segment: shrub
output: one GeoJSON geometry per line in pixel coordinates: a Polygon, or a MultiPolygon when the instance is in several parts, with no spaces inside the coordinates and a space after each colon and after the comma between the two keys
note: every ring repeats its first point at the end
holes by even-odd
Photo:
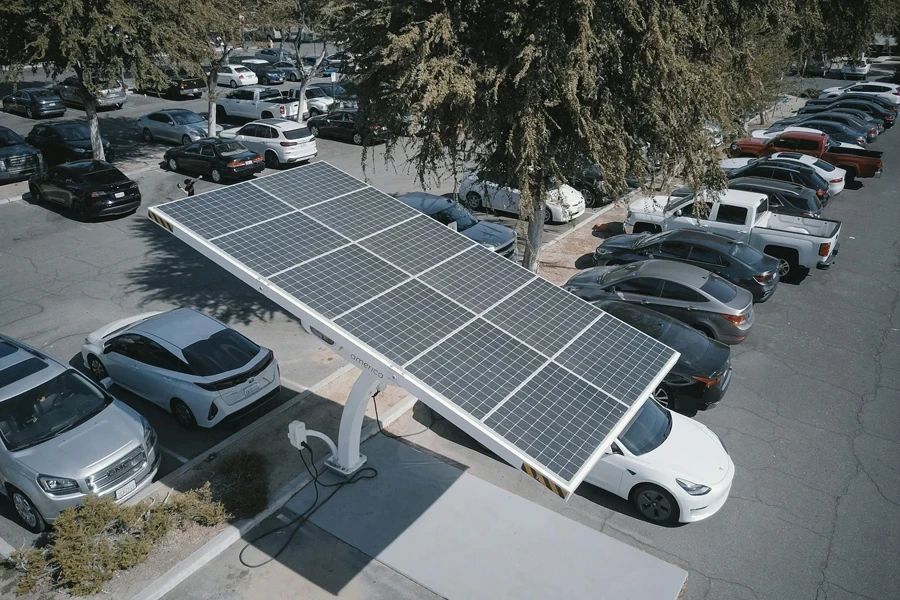
{"type": "Polygon", "coordinates": [[[220,501],[229,514],[238,519],[253,516],[264,510],[268,502],[268,464],[264,456],[257,452],[250,452],[242,451],[230,455],[222,459],[216,467],[216,471],[222,474],[222,478],[216,481],[214,497],[220,501]]]}
{"type": "Polygon", "coordinates": [[[821,92],[818,88],[810,87],[803,90],[799,93],[799,97],[802,98],[811,99],[818,98],[821,92]]]}

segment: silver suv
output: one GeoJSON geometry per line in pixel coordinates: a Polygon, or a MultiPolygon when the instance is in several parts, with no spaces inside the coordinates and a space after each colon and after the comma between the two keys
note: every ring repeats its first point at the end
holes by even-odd
{"type": "MultiPolygon", "coordinates": [[[[25,527],[33,532],[43,531],[65,508],[80,505],[87,494],[110,495],[117,502],[125,501],[151,482],[159,467],[156,433],[145,419],[77,371],[37,350],[11,338],[0,335],[0,492],[8,496],[25,527]]],[[[111,379],[103,383],[112,385],[111,379]]]]}

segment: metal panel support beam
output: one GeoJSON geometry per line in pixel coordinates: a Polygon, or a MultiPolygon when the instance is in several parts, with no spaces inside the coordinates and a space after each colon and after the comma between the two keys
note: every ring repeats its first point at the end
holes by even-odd
{"type": "Polygon", "coordinates": [[[385,387],[383,381],[369,370],[362,370],[356,380],[350,392],[342,413],[337,448],[337,454],[327,459],[325,463],[326,467],[347,478],[360,469],[366,461],[366,457],[359,452],[362,425],[366,410],[369,402],[377,391],[382,391],[385,387]]]}

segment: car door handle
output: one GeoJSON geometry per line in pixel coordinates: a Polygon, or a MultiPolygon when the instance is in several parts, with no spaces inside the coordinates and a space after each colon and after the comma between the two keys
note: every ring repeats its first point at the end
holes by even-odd
{"type": "Polygon", "coordinates": [[[648,301],[646,300],[640,300],[640,304],[648,304],[648,301]]]}
{"type": "Polygon", "coordinates": [[[692,306],[689,306],[685,308],[689,311],[693,311],[697,310],[696,307],[692,306]]]}
{"type": "Polygon", "coordinates": [[[748,230],[738,230],[738,233],[743,234],[747,234],[748,232],[748,230]]]}

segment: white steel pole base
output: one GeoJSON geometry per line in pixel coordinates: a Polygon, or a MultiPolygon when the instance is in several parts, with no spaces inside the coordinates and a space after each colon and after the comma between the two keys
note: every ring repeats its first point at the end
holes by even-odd
{"type": "Polygon", "coordinates": [[[381,380],[368,370],[363,370],[355,381],[343,410],[340,425],[337,449],[337,453],[328,458],[324,463],[327,468],[345,477],[349,477],[363,466],[367,458],[359,452],[362,425],[368,403],[379,386],[381,380]]]}

